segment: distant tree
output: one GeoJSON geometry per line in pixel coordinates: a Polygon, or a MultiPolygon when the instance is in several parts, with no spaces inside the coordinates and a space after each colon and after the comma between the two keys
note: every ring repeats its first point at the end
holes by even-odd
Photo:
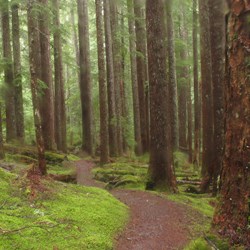
{"type": "Polygon", "coordinates": [[[121,79],[121,48],[119,20],[118,5],[118,1],[116,0],[111,0],[110,3],[110,14],[111,30],[113,50],[113,56],[114,78],[115,97],[116,107],[116,118],[117,140],[117,151],[118,155],[122,155],[123,151],[122,143],[123,139],[122,132],[122,110],[121,89],[121,83],[120,85],[121,79]]]}
{"type": "Polygon", "coordinates": [[[40,68],[41,66],[40,73],[41,71],[40,79],[43,83],[43,86],[39,92],[40,98],[39,97],[40,103],[40,108],[42,125],[42,129],[45,145],[46,150],[52,150],[55,146],[55,140],[54,117],[54,105],[53,98],[52,75],[51,64],[50,43],[49,18],[50,18],[48,10],[49,6],[48,5],[48,0],[39,0],[40,7],[39,14],[39,39],[40,43],[41,63],[40,68]]]}
{"type": "Polygon", "coordinates": [[[209,15],[208,0],[199,0],[200,34],[201,58],[201,71],[202,93],[202,148],[202,173],[203,179],[201,187],[201,192],[207,192],[211,179],[213,175],[213,138],[213,118],[212,87],[212,78],[211,57],[210,34],[209,19],[209,15]]]}
{"type": "Polygon", "coordinates": [[[114,75],[113,54],[113,43],[111,30],[110,11],[110,2],[108,1],[104,1],[104,12],[105,34],[105,40],[106,56],[107,78],[108,100],[109,123],[109,143],[110,155],[113,156],[117,156],[118,152],[117,143],[118,143],[117,138],[117,128],[115,118],[116,120],[116,107],[114,79],[114,75]]]}
{"type": "Polygon", "coordinates": [[[188,35],[187,33],[185,17],[183,8],[181,8],[180,19],[180,24],[179,33],[180,39],[181,39],[183,44],[180,51],[180,58],[184,65],[180,67],[180,72],[178,80],[178,105],[179,127],[179,147],[182,149],[188,149],[187,138],[188,133],[187,129],[188,121],[188,116],[187,112],[188,108],[187,106],[188,102],[188,88],[189,70],[188,66],[185,64],[188,58],[187,43],[187,39],[188,35]]]}
{"type": "Polygon", "coordinates": [[[36,0],[28,0],[27,5],[28,14],[27,12],[28,21],[29,53],[30,71],[31,79],[30,77],[31,85],[32,100],[33,106],[33,111],[35,128],[36,140],[38,152],[38,168],[42,175],[45,175],[47,172],[45,156],[45,147],[41,123],[41,116],[39,106],[39,88],[40,66],[40,53],[38,53],[40,44],[39,41],[39,29],[37,11],[36,12],[37,7],[36,4],[37,4],[36,0]]]}
{"type": "Polygon", "coordinates": [[[80,88],[81,96],[82,118],[82,131],[83,139],[82,137],[83,149],[92,155],[93,153],[93,142],[92,119],[93,121],[92,112],[92,106],[91,83],[91,79],[90,56],[89,33],[88,8],[88,0],[78,0],[78,16],[79,20],[78,21],[79,39],[80,61],[79,59],[80,65],[80,88]]]}
{"type": "Polygon", "coordinates": [[[135,25],[136,39],[136,51],[137,69],[138,91],[139,100],[140,114],[141,136],[142,144],[142,148],[144,153],[148,151],[148,135],[147,137],[148,128],[146,109],[146,90],[145,90],[147,82],[147,61],[146,52],[147,54],[146,47],[146,35],[145,12],[145,0],[134,0],[135,25]]]}
{"type": "Polygon", "coordinates": [[[16,139],[17,134],[16,127],[15,104],[15,98],[14,75],[13,69],[12,52],[11,47],[10,30],[9,9],[9,5],[8,0],[3,0],[2,3],[1,8],[2,30],[2,41],[3,51],[4,67],[4,71],[5,93],[5,97],[6,119],[6,139],[8,142],[16,139]]]}
{"type": "Polygon", "coordinates": [[[55,120],[56,134],[56,138],[57,148],[63,152],[67,152],[66,126],[66,116],[65,97],[64,82],[63,67],[62,52],[61,35],[60,28],[59,5],[59,0],[53,0],[54,16],[54,25],[55,29],[54,36],[54,57],[55,79],[55,120]]]}
{"type": "Polygon", "coordinates": [[[250,1],[241,1],[233,0],[229,1],[229,13],[226,25],[227,29],[226,58],[226,71],[225,94],[226,98],[225,109],[225,151],[223,157],[223,162],[221,179],[222,187],[221,185],[220,200],[214,218],[214,222],[218,227],[218,231],[231,239],[232,243],[239,244],[245,243],[246,249],[250,248],[250,236],[249,219],[250,209],[249,205],[250,189],[250,125],[250,105],[249,98],[250,94],[249,81],[250,69],[249,65],[250,57],[250,38],[249,22],[250,12],[249,14],[250,5],[250,1]]]}
{"type": "Polygon", "coordinates": [[[166,1],[166,8],[167,30],[167,35],[168,41],[167,39],[168,59],[169,83],[169,101],[170,111],[171,133],[171,140],[172,146],[174,150],[177,150],[179,146],[179,141],[178,120],[178,101],[177,90],[176,69],[175,47],[174,38],[174,28],[172,10],[173,0],[168,0],[170,1],[166,1]]]}
{"type": "Polygon", "coordinates": [[[197,168],[200,164],[199,160],[200,156],[200,138],[201,130],[200,132],[201,122],[201,109],[200,104],[201,106],[200,97],[199,80],[198,51],[198,16],[197,9],[198,5],[197,0],[193,0],[193,35],[192,33],[193,39],[193,75],[194,83],[193,81],[194,87],[194,147],[193,162],[197,168]]]}
{"type": "Polygon", "coordinates": [[[19,10],[19,5],[15,3],[11,5],[12,15],[12,39],[13,49],[14,71],[14,76],[15,98],[15,106],[16,126],[17,138],[20,142],[24,142],[24,118],[23,99],[23,95],[22,90],[23,92],[22,83],[21,62],[20,35],[20,31],[19,10]]]}
{"type": "Polygon", "coordinates": [[[213,95],[213,105],[214,127],[214,139],[213,137],[214,145],[214,149],[213,156],[214,154],[213,165],[213,192],[215,196],[217,192],[217,186],[218,178],[220,174],[222,163],[222,159],[224,144],[224,83],[224,70],[225,38],[225,26],[224,5],[223,1],[209,0],[210,26],[211,51],[212,69],[213,95]]]}
{"type": "Polygon", "coordinates": [[[3,119],[2,121],[2,104],[0,100],[0,161],[2,158],[3,160],[5,156],[4,152],[3,141],[3,136],[2,123],[3,119]]]}
{"type": "Polygon", "coordinates": [[[141,133],[140,112],[139,100],[138,87],[137,73],[136,52],[136,46],[135,39],[136,35],[135,31],[134,10],[133,0],[127,0],[127,4],[129,16],[128,20],[129,34],[130,34],[129,39],[130,54],[131,70],[132,91],[133,95],[133,102],[134,124],[134,130],[135,144],[136,142],[135,148],[135,152],[137,155],[141,155],[143,153],[142,148],[141,133]]]}
{"type": "Polygon", "coordinates": [[[100,119],[100,163],[103,164],[107,163],[109,159],[109,155],[108,126],[108,117],[107,94],[106,74],[105,61],[105,57],[104,40],[103,17],[102,13],[103,1],[101,0],[95,0],[96,8],[96,23],[97,35],[98,57],[98,61],[99,81],[99,85],[100,119]]]}
{"type": "Polygon", "coordinates": [[[157,187],[166,188],[176,192],[176,182],[173,170],[172,160],[171,143],[167,116],[168,112],[167,105],[168,100],[167,99],[168,95],[167,90],[166,53],[164,43],[164,6],[162,0],[147,0],[146,5],[147,36],[148,58],[150,102],[150,150],[149,179],[147,186],[147,188],[153,188],[157,187]]]}

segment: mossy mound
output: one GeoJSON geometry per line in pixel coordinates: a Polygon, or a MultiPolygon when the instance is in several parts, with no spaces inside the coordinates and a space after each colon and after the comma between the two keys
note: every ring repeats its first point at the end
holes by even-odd
{"type": "Polygon", "coordinates": [[[41,180],[46,189],[44,193],[37,192],[37,196],[30,200],[30,194],[29,187],[20,189],[20,185],[16,179],[17,176],[0,169],[0,249],[17,249],[21,250],[36,249],[87,249],[96,250],[113,249],[113,239],[116,233],[122,229],[128,218],[128,212],[126,206],[115,199],[109,193],[104,190],[93,188],[55,182],[49,179],[41,180]]]}
{"type": "Polygon", "coordinates": [[[147,168],[134,164],[121,162],[117,162],[115,163],[107,164],[102,167],[97,168],[93,170],[94,178],[97,180],[107,183],[106,187],[109,188],[107,189],[112,188],[124,186],[128,184],[140,185],[146,181],[147,172],[147,168]]]}

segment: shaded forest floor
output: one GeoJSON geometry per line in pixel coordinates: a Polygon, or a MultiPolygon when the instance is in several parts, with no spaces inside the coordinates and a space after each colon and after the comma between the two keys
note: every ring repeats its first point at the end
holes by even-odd
{"type": "MultiPolygon", "coordinates": [[[[94,250],[113,249],[115,237],[117,241],[116,250],[131,249],[183,249],[191,241],[185,249],[210,249],[203,237],[209,230],[213,212],[216,200],[208,195],[195,194],[196,187],[199,182],[199,176],[193,169],[192,165],[188,164],[186,155],[178,151],[175,155],[176,174],[179,182],[179,194],[169,194],[162,192],[144,192],[146,177],[148,156],[119,158],[103,167],[94,166],[92,159],[86,157],[82,160],[73,155],[58,154],[53,152],[47,152],[46,156],[48,163],[48,177],[42,179],[33,172],[33,166],[36,162],[36,156],[34,148],[30,147],[21,148],[10,145],[5,145],[7,153],[5,162],[0,162],[0,249],[89,249],[94,250]],[[111,194],[102,189],[108,189],[111,194]],[[127,220],[130,211],[130,221],[127,220]],[[77,183],[85,186],[75,185],[77,183]]],[[[223,246],[218,249],[229,249],[223,246]]]]}

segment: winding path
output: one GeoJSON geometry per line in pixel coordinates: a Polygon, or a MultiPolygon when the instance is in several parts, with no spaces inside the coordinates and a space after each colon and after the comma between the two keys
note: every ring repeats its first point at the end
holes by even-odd
{"type": "MultiPolygon", "coordinates": [[[[170,201],[148,192],[128,190],[116,189],[110,192],[118,199],[130,208],[130,221],[121,235],[117,237],[115,250],[162,250],[183,249],[190,239],[190,232],[188,228],[195,219],[195,213],[192,214],[191,209],[186,206],[170,201]]],[[[88,186],[93,186],[102,188],[104,186],[92,179],[91,169],[95,166],[92,162],[81,160],[76,163],[77,169],[77,183],[88,186]]]]}

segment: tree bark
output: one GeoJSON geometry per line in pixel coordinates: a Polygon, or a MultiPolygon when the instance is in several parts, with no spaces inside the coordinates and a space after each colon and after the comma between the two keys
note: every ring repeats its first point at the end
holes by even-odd
{"type": "Polygon", "coordinates": [[[196,168],[197,169],[200,164],[200,149],[201,119],[201,112],[200,114],[201,109],[200,108],[201,104],[200,99],[199,78],[198,54],[198,19],[197,6],[198,8],[197,0],[193,0],[193,73],[194,83],[193,81],[194,87],[194,118],[195,122],[194,127],[194,147],[193,162],[196,168]]]}
{"type": "Polygon", "coordinates": [[[133,4],[133,0],[127,0],[127,2],[128,12],[130,16],[128,19],[129,35],[130,33],[129,42],[130,51],[131,73],[132,89],[133,97],[133,102],[134,124],[134,130],[135,144],[136,142],[135,148],[135,152],[137,155],[141,155],[143,153],[142,148],[141,132],[140,115],[139,97],[138,90],[137,72],[136,55],[136,49],[135,36],[136,38],[135,30],[134,11],[133,4]]]}
{"type": "Polygon", "coordinates": [[[213,170],[213,115],[212,89],[212,80],[211,57],[210,35],[209,22],[209,17],[208,0],[199,0],[200,24],[200,33],[201,55],[201,71],[202,93],[202,126],[203,130],[202,139],[202,173],[203,179],[201,187],[201,192],[207,192],[211,181],[213,170]]]}
{"type": "Polygon", "coordinates": [[[15,95],[14,78],[12,56],[10,36],[9,6],[8,1],[9,0],[3,0],[1,8],[2,14],[1,18],[2,20],[2,43],[3,49],[4,71],[4,80],[6,88],[5,89],[5,97],[6,119],[6,138],[7,142],[9,142],[15,140],[17,135],[16,127],[15,106],[15,95]]]}
{"type": "Polygon", "coordinates": [[[149,177],[149,181],[147,184],[147,188],[151,189],[159,187],[169,189],[176,192],[176,180],[173,171],[172,159],[171,144],[167,115],[168,114],[167,101],[168,93],[166,65],[166,53],[164,43],[164,8],[162,0],[147,0],[146,5],[147,36],[148,58],[150,102],[150,152],[149,177]]]}
{"type": "Polygon", "coordinates": [[[37,2],[34,0],[28,0],[28,7],[27,5],[28,13],[28,26],[29,48],[29,60],[30,64],[31,86],[32,98],[35,130],[37,147],[38,151],[38,168],[42,175],[46,175],[47,171],[46,167],[45,152],[45,147],[44,140],[42,132],[41,120],[41,116],[39,106],[39,100],[38,96],[39,90],[39,80],[40,74],[39,70],[40,66],[40,56],[38,52],[40,43],[39,42],[38,16],[36,14],[37,12],[33,9],[37,9],[37,2]]]}
{"type": "Polygon", "coordinates": [[[53,92],[52,79],[50,47],[50,38],[49,25],[48,0],[39,0],[40,5],[39,18],[39,33],[41,60],[41,72],[40,79],[43,83],[44,87],[40,89],[39,93],[40,95],[40,108],[42,125],[42,129],[44,140],[46,150],[51,150],[55,148],[55,138],[54,117],[54,113],[53,92]]]}
{"type": "Polygon", "coordinates": [[[247,250],[250,246],[250,240],[249,217],[250,210],[249,206],[250,188],[250,133],[250,105],[249,98],[250,94],[249,81],[250,69],[249,65],[250,55],[250,32],[249,28],[250,8],[250,1],[240,1],[232,0],[228,17],[227,34],[226,73],[225,94],[226,98],[225,109],[225,151],[223,157],[223,163],[221,180],[222,184],[220,195],[220,201],[214,217],[214,222],[218,227],[218,231],[230,238],[232,243],[237,244],[245,244],[247,250]]]}
{"type": "Polygon", "coordinates": [[[146,49],[146,45],[145,14],[145,0],[135,0],[134,3],[135,22],[136,42],[136,48],[137,54],[136,52],[137,68],[138,90],[140,113],[141,136],[143,153],[148,152],[148,141],[147,130],[146,100],[145,89],[147,78],[147,72],[146,70],[147,66],[146,53],[147,53],[146,49]]]}
{"type": "Polygon", "coordinates": [[[167,37],[168,59],[169,81],[169,99],[170,111],[171,133],[171,142],[173,150],[177,150],[179,146],[179,141],[178,120],[178,101],[177,90],[176,69],[175,47],[174,40],[174,26],[173,22],[172,9],[173,2],[174,1],[170,0],[166,2],[166,6],[167,28],[167,37]]]}
{"type": "Polygon", "coordinates": [[[2,104],[0,100],[0,161],[2,158],[3,160],[5,156],[4,152],[3,139],[2,121],[2,104]]]}
{"type": "MultiPolygon", "coordinates": [[[[178,88],[179,86],[178,95],[178,101],[179,129],[179,146],[183,148],[188,148],[188,112],[187,114],[188,108],[188,88],[189,71],[188,66],[185,65],[180,68],[181,72],[180,74],[178,88]]],[[[184,17],[184,9],[182,8],[180,16],[180,38],[183,42],[183,45],[180,52],[180,57],[183,62],[186,63],[188,57],[187,50],[187,41],[188,37],[184,17]]]]}
{"type": "Polygon", "coordinates": [[[116,0],[111,0],[110,3],[110,13],[111,29],[113,44],[113,56],[114,78],[115,97],[116,107],[116,116],[117,138],[117,151],[118,155],[122,155],[123,151],[122,143],[123,139],[122,132],[122,113],[121,92],[121,47],[119,25],[119,21],[118,4],[116,0]]]}
{"type": "Polygon", "coordinates": [[[54,27],[56,27],[56,31],[54,33],[54,57],[55,79],[55,119],[56,137],[57,149],[67,153],[66,124],[67,126],[66,115],[65,99],[64,80],[63,73],[62,50],[61,37],[60,28],[59,5],[59,0],[53,0],[54,16],[54,27]]]}
{"type": "Polygon", "coordinates": [[[116,102],[115,97],[114,76],[113,54],[113,44],[111,31],[110,10],[110,2],[108,1],[104,1],[104,12],[105,32],[105,36],[106,56],[107,78],[108,97],[108,101],[109,123],[109,143],[110,155],[113,156],[117,156],[118,152],[117,149],[118,145],[117,136],[116,115],[116,102]]]}
{"type": "Polygon", "coordinates": [[[91,76],[90,57],[89,32],[88,9],[88,0],[78,0],[78,14],[79,20],[78,24],[79,34],[79,39],[80,61],[80,90],[81,94],[82,116],[82,121],[83,149],[87,151],[89,154],[93,155],[94,151],[93,150],[93,144],[92,121],[92,107],[91,84],[91,76]]]}
{"type": "Polygon", "coordinates": [[[99,83],[99,99],[100,105],[99,103],[100,109],[100,164],[104,164],[108,163],[109,159],[109,155],[108,126],[108,117],[107,94],[106,73],[105,64],[104,41],[103,20],[103,16],[102,12],[103,2],[102,0],[95,0],[96,8],[96,22],[97,36],[98,58],[99,83]]]}
{"type": "Polygon", "coordinates": [[[15,97],[15,106],[16,126],[17,138],[22,144],[24,141],[24,117],[23,102],[22,83],[21,62],[20,41],[20,34],[19,13],[19,5],[14,3],[11,7],[12,13],[12,33],[13,49],[14,71],[14,75],[15,97]]]}
{"type": "Polygon", "coordinates": [[[216,195],[217,191],[217,184],[221,169],[224,144],[224,85],[224,70],[225,32],[225,17],[223,11],[224,4],[223,1],[209,0],[210,26],[211,51],[212,69],[213,95],[213,105],[214,127],[214,150],[213,169],[214,167],[213,176],[213,194],[216,195]]]}

